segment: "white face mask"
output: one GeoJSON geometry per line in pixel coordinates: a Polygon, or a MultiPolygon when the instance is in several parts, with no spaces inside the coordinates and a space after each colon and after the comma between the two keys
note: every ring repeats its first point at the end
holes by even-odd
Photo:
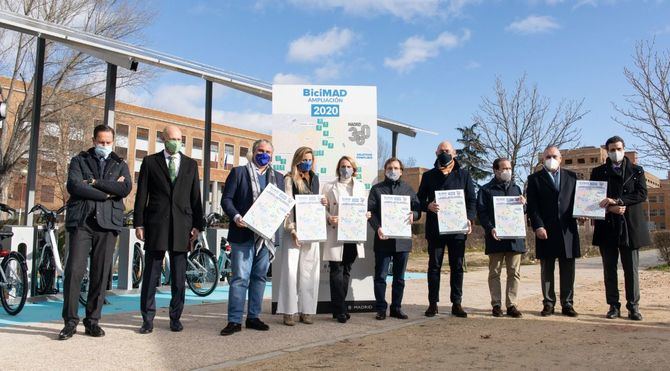
{"type": "Polygon", "coordinates": [[[620,150],[614,150],[616,151],[612,151],[608,152],[608,156],[611,161],[615,163],[619,163],[623,160],[624,156],[624,151],[620,150]]]}
{"type": "Polygon", "coordinates": [[[399,180],[400,176],[400,171],[392,170],[387,170],[385,173],[386,177],[393,181],[395,181],[399,180]]]}
{"type": "Polygon", "coordinates": [[[511,181],[512,175],[512,174],[511,170],[504,170],[499,173],[499,179],[503,181],[503,182],[507,182],[511,181]]]}
{"type": "Polygon", "coordinates": [[[544,161],[544,166],[547,170],[551,172],[555,172],[559,167],[559,161],[553,158],[549,158],[544,161]]]}

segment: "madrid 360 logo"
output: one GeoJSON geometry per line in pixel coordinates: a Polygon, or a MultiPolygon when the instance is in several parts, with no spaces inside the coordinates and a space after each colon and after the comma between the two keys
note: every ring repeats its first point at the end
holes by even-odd
{"type": "Polygon", "coordinates": [[[371,131],[369,125],[358,122],[350,122],[348,124],[351,135],[348,139],[352,142],[354,142],[359,145],[364,145],[366,141],[371,135],[371,131]]]}

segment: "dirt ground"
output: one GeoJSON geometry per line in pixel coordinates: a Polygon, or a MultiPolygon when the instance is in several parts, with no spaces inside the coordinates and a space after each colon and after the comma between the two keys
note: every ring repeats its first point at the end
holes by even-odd
{"type": "MultiPolygon", "coordinates": [[[[634,322],[624,318],[612,320],[605,319],[606,306],[602,282],[578,287],[575,299],[575,308],[580,314],[577,319],[556,315],[546,318],[539,316],[540,305],[537,297],[529,297],[519,302],[519,307],[524,309],[524,319],[493,318],[487,310],[471,310],[468,319],[456,318],[443,314],[433,319],[381,334],[346,340],[333,344],[291,353],[240,367],[244,369],[285,369],[330,368],[346,370],[357,369],[544,369],[586,369],[609,370],[618,369],[667,370],[670,362],[670,272],[640,271],[642,300],[640,309],[644,317],[643,322],[634,322]]],[[[441,307],[441,312],[448,312],[448,307],[441,307]]]]}

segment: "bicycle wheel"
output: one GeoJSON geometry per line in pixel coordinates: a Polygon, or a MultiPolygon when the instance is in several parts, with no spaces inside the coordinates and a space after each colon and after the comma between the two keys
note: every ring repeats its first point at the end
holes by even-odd
{"type": "Polygon", "coordinates": [[[88,305],[87,304],[88,294],[89,290],[90,272],[90,264],[89,264],[82,279],[80,290],[79,302],[84,306],[88,305]]]}
{"type": "Polygon", "coordinates": [[[132,278],[132,288],[138,288],[141,284],[144,267],[144,261],[142,252],[139,243],[135,243],[133,251],[133,263],[132,267],[133,271],[132,278]]]}
{"type": "Polygon", "coordinates": [[[27,268],[24,258],[17,252],[11,252],[9,256],[4,259],[1,266],[6,278],[6,282],[2,283],[2,289],[0,293],[2,305],[8,314],[15,315],[21,311],[26,301],[28,290],[28,285],[27,268]]]}
{"type": "Polygon", "coordinates": [[[197,296],[206,296],[212,293],[217,286],[219,274],[217,265],[213,253],[205,249],[198,249],[188,257],[188,263],[186,274],[186,280],[189,287],[197,296]]]}
{"type": "Polygon", "coordinates": [[[55,284],[56,272],[55,259],[50,246],[43,246],[43,258],[37,270],[36,281],[36,291],[38,295],[54,294],[58,291],[54,288],[55,284]]]}

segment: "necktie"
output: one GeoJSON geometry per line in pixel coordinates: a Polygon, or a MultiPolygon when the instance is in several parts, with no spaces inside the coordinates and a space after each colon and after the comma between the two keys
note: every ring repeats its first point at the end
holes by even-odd
{"type": "Polygon", "coordinates": [[[105,158],[100,157],[99,160],[99,175],[100,179],[103,179],[104,177],[104,172],[106,163],[105,158]]]}
{"type": "Polygon", "coordinates": [[[552,174],[553,176],[554,183],[557,190],[560,189],[560,185],[558,175],[559,175],[557,170],[556,172],[552,174]]]}
{"type": "Polygon", "coordinates": [[[177,175],[176,174],[176,167],[175,163],[174,156],[170,156],[169,159],[169,167],[168,165],[169,171],[169,176],[172,183],[174,183],[175,180],[177,175]]]}

